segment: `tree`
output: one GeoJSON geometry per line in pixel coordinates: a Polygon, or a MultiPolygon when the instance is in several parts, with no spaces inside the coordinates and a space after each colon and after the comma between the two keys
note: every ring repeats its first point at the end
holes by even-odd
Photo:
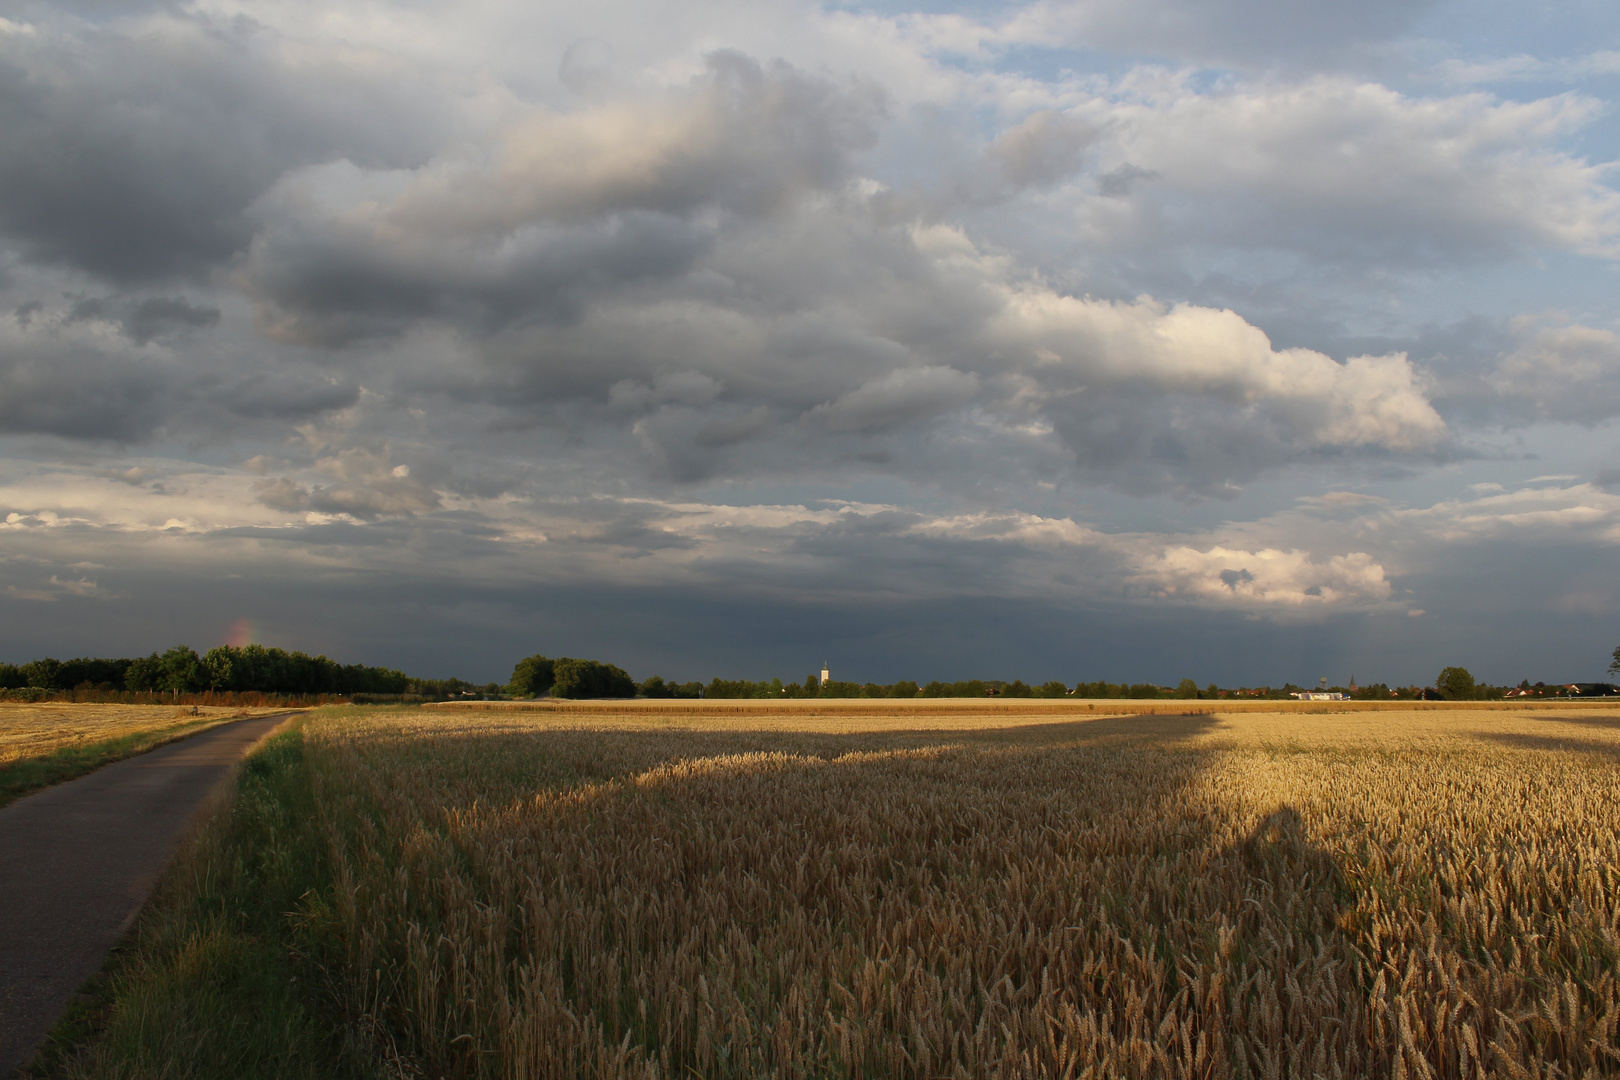
{"type": "Polygon", "coordinates": [[[52,657],[28,662],[23,668],[29,686],[45,689],[58,689],[57,680],[62,663],[52,657]]]}
{"type": "Polygon", "coordinates": [[[554,682],[550,689],[554,697],[569,698],[586,698],[633,697],[636,692],[635,684],[624,670],[616,666],[595,661],[563,657],[552,662],[554,682]]]}
{"type": "Polygon", "coordinates": [[[157,689],[162,677],[162,666],[157,653],[153,653],[149,657],[137,658],[132,661],[126,673],[126,687],[132,691],[148,691],[157,689]]]}
{"type": "Polygon", "coordinates": [[[1190,678],[1183,678],[1179,683],[1174,693],[1174,697],[1182,699],[1195,699],[1200,696],[1196,682],[1190,678]]]}
{"type": "Polygon", "coordinates": [[[155,653],[131,662],[126,675],[126,687],[135,691],[179,692],[184,693],[206,689],[206,676],[201,660],[190,647],[178,645],[160,655],[155,653]]]}
{"type": "Polygon", "coordinates": [[[539,654],[520,660],[515,667],[507,688],[509,693],[515,697],[530,697],[543,695],[552,689],[556,680],[555,675],[555,662],[539,654]]]}
{"type": "Polygon", "coordinates": [[[229,646],[218,646],[208,651],[201,660],[204,676],[210,690],[228,690],[232,687],[233,665],[233,653],[239,651],[229,646]]]}
{"type": "Polygon", "coordinates": [[[1612,655],[1612,659],[1607,669],[1608,674],[1612,675],[1620,675],[1620,646],[1617,646],[1612,655]]]}
{"type": "Polygon", "coordinates": [[[1436,688],[1446,700],[1470,700],[1476,698],[1476,683],[1474,677],[1463,667],[1445,667],[1436,680],[1436,688]]]}
{"type": "Polygon", "coordinates": [[[205,677],[199,656],[189,647],[179,644],[161,655],[164,676],[163,685],[158,688],[182,693],[205,689],[205,677]]]}

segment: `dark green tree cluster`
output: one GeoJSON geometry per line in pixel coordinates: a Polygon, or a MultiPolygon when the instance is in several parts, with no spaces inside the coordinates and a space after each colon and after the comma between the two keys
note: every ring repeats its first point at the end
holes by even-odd
{"type": "Polygon", "coordinates": [[[636,684],[621,667],[593,660],[562,657],[553,659],[538,654],[519,661],[506,688],[507,692],[516,697],[538,697],[548,693],[553,697],[577,699],[634,697],[637,692],[636,684]]]}
{"type": "Polygon", "coordinates": [[[515,667],[506,692],[515,697],[536,697],[548,694],[555,682],[554,661],[544,656],[536,654],[519,661],[515,667]]]}
{"type": "Polygon", "coordinates": [[[1349,692],[1351,697],[1356,700],[1396,700],[1400,697],[1398,691],[1392,693],[1391,689],[1384,683],[1376,683],[1366,686],[1359,686],[1353,691],[1349,692]]]}
{"type": "Polygon", "coordinates": [[[1464,668],[1454,666],[1444,668],[1436,680],[1435,687],[1445,700],[1474,700],[1480,697],[1474,676],[1464,668]]]}
{"type": "Polygon", "coordinates": [[[987,697],[990,687],[984,680],[972,679],[947,683],[936,680],[928,683],[921,688],[919,696],[927,698],[968,697],[987,697]]]}
{"type": "MultiPolygon", "coordinates": [[[[998,696],[1025,698],[1059,698],[1069,696],[1067,684],[1053,680],[1032,687],[1020,680],[1011,681],[970,679],[951,682],[933,681],[921,687],[912,680],[902,680],[892,684],[858,683],[834,680],[821,684],[816,676],[811,675],[801,684],[784,683],[777,678],[767,682],[715,679],[702,689],[702,696],[710,698],[886,698],[894,699],[931,698],[964,698],[998,696]]],[[[1140,696],[1161,697],[1159,687],[1143,685],[1150,692],[1140,696]]],[[[1132,696],[1125,693],[1117,693],[1109,696],[1132,696]]],[[[1118,687],[1121,691],[1136,688],[1118,687]]],[[[643,690],[643,696],[653,696],[643,690]]]]}
{"type": "Polygon", "coordinates": [[[1172,695],[1156,684],[1114,684],[1103,681],[1078,683],[1075,690],[1075,696],[1083,698],[1116,699],[1153,699],[1172,695]]]}
{"type": "Polygon", "coordinates": [[[126,659],[77,658],[65,661],[47,658],[28,662],[24,665],[0,664],[0,689],[16,689],[31,687],[47,690],[85,689],[90,690],[116,690],[124,688],[126,673],[131,661],[126,659]]]}
{"type": "Polygon", "coordinates": [[[580,699],[591,698],[632,698],[636,692],[635,683],[625,671],[615,665],[589,660],[563,657],[555,660],[552,693],[555,697],[580,699]]]}
{"type": "Polygon", "coordinates": [[[927,698],[975,697],[996,696],[1023,698],[1046,698],[1067,696],[1068,690],[1065,684],[1055,681],[1049,681],[1033,687],[1020,680],[1010,681],[969,679],[951,682],[931,681],[918,690],[916,696],[927,698]]]}
{"type": "Polygon", "coordinates": [[[364,694],[438,696],[473,689],[472,685],[458,680],[428,680],[411,678],[398,670],[354,664],[341,665],[323,656],[256,645],[242,647],[222,646],[210,650],[200,661],[210,689],[295,694],[364,694]]]}
{"type": "Polygon", "coordinates": [[[705,688],[701,682],[674,683],[665,681],[661,676],[654,675],[643,681],[637,688],[638,695],[650,699],[693,699],[705,697],[705,688]]]}
{"type": "MultiPolygon", "coordinates": [[[[726,680],[716,677],[706,686],[695,683],[686,685],[697,688],[698,693],[691,695],[712,699],[778,699],[797,695],[789,694],[788,689],[779,679],[757,682],[746,680],[726,680]]],[[[666,694],[665,696],[688,696],[684,694],[666,694]]]]}
{"type": "Polygon", "coordinates": [[[325,657],[257,645],[216,647],[201,657],[188,646],[178,645],[166,651],[132,659],[81,658],[65,661],[47,658],[22,665],[0,665],[0,689],[31,687],[53,691],[80,690],[196,693],[206,691],[251,692],[297,695],[336,695],[369,694],[442,696],[473,689],[472,684],[456,680],[416,680],[396,670],[355,664],[342,665],[325,657]]]}
{"type": "Polygon", "coordinates": [[[210,689],[228,689],[211,686],[209,676],[196,652],[187,646],[178,645],[161,654],[154,653],[147,657],[132,660],[126,673],[125,688],[133,691],[194,692],[210,689]]]}
{"type": "Polygon", "coordinates": [[[916,683],[909,680],[902,680],[892,684],[858,683],[830,679],[826,684],[815,685],[816,680],[812,677],[807,679],[802,688],[804,697],[835,698],[907,699],[918,696],[919,689],[916,683]]]}

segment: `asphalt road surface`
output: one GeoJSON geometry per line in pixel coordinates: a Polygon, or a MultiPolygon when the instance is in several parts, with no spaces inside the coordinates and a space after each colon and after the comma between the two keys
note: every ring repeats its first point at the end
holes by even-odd
{"type": "Polygon", "coordinates": [[[21,799],[0,810],[0,1077],[8,1077],[31,1056],[83,982],[96,971],[133,920],[210,793],[248,749],[288,717],[284,714],[228,723],[21,799]]]}

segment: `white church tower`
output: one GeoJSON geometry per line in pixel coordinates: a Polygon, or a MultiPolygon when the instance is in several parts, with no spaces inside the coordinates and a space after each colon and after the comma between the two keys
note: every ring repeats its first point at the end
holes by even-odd
{"type": "Polygon", "coordinates": [[[825,686],[830,679],[830,673],[828,663],[824,661],[820,674],[820,686],[825,686]]]}

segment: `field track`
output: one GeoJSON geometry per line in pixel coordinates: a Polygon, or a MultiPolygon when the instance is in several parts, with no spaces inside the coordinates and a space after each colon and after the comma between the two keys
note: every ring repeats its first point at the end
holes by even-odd
{"type": "Polygon", "coordinates": [[[237,759],[287,718],[282,714],[229,723],[21,799],[0,811],[0,1077],[9,1077],[39,1043],[80,985],[95,972],[136,914],[200,808],[237,759]]]}

